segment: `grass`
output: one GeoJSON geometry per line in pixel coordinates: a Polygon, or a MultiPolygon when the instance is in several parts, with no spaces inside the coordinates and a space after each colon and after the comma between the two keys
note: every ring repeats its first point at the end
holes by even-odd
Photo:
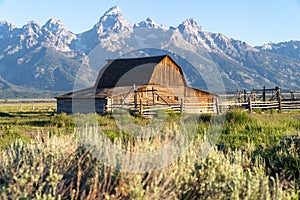
{"type": "MultiPolygon", "coordinates": [[[[173,113],[167,117],[163,127],[157,135],[149,138],[136,138],[129,134],[131,130],[120,130],[113,115],[108,114],[104,116],[92,115],[79,115],[69,116],[64,114],[58,115],[54,114],[55,105],[36,105],[34,109],[29,105],[23,105],[21,111],[19,105],[1,106],[0,113],[0,149],[0,199],[7,199],[175,199],[299,199],[300,173],[300,112],[278,113],[274,112],[250,114],[240,111],[233,111],[226,114],[224,123],[214,127],[222,132],[216,140],[216,143],[206,156],[200,156],[206,138],[209,138],[209,129],[212,116],[208,114],[197,116],[181,117],[186,121],[184,129],[180,123],[181,116],[173,113]],[[96,120],[102,131],[116,145],[129,152],[154,152],[170,142],[174,137],[174,133],[188,135],[192,134],[192,139],[188,148],[181,157],[162,169],[138,173],[130,173],[116,170],[102,162],[83,142],[78,135],[85,133],[92,142],[96,131],[91,129],[75,129],[75,122],[84,124],[96,120]]],[[[151,124],[151,120],[130,116],[126,120],[140,126],[145,127],[151,124]]],[[[129,159],[116,164],[125,167],[129,162],[134,168],[136,163],[129,159]]],[[[102,156],[118,159],[111,151],[106,151],[102,156]]],[[[223,116],[214,116],[215,120],[221,120],[223,116]]],[[[96,145],[100,150],[104,146],[96,145]]],[[[167,158],[162,156],[159,160],[167,158]]]]}

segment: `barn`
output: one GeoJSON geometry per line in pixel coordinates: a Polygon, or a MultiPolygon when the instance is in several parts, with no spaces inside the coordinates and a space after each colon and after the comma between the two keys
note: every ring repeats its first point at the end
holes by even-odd
{"type": "Polygon", "coordinates": [[[212,112],[212,109],[207,108],[203,105],[212,104],[216,102],[217,96],[208,92],[189,87],[186,81],[181,67],[168,55],[145,57],[133,58],[127,58],[112,60],[108,60],[106,65],[100,72],[94,86],[86,89],[69,93],[56,97],[57,101],[57,113],[95,113],[102,114],[111,110],[115,107],[119,107],[131,109],[138,109],[142,110],[142,106],[152,107],[171,108],[185,103],[190,105],[194,103],[202,107],[196,112],[205,113],[212,112]]]}

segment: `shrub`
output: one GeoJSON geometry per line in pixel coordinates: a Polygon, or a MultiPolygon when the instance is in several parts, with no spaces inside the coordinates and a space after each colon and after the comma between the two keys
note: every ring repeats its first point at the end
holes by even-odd
{"type": "Polygon", "coordinates": [[[247,122],[251,121],[251,119],[248,114],[247,112],[239,110],[233,110],[235,111],[230,111],[226,113],[226,120],[228,123],[237,124],[247,123],[247,122]]]}
{"type": "MultiPolygon", "coordinates": [[[[199,152],[203,145],[203,140],[195,140],[182,157],[165,168],[159,170],[141,173],[128,173],[116,170],[105,165],[95,158],[88,148],[81,145],[79,140],[69,135],[67,136],[53,136],[45,142],[37,142],[25,143],[18,141],[2,152],[0,170],[0,198],[5,199],[91,199],[247,199],[297,199],[297,190],[291,181],[288,189],[284,188],[283,181],[276,176],[272,177],[268,176],[264,161],[259,156],[253,159],[247,153],[240,150],[233,151],[229,149],[226,154],[213,148],[205,157],[199,156],[199,152]]],[[[121,146],[128,150],[132,144],[119,140],[121,146]]],[[[146,140],[137,141],[135,145],[142,147],[146,140]]],[[[111,157],[118,156],[112,154],[111,157]]],[[[127,163],[118,163],[122,165],[127,163]]]]}
{"type": "Polygon", "coordinates": [[[29,137],[23,134],[18,132],[13,126],[6,125],[6,126],[1,127],[0,132],[0,149],[3,149],[10,145],[14,141],[19,139],[25,141],[29,141],[30,139],[29,137]]]}
{"type": "Polygon", "coordinates": [[[67,116],[64,112],[63,114],[59,114],[52,117],[51,119],[51,123],[58,128],[62,130],[58,133],[66,134],[69,134],[74,132],[75,126],[74,120],[72,116],[68,115],[67,116]]]}

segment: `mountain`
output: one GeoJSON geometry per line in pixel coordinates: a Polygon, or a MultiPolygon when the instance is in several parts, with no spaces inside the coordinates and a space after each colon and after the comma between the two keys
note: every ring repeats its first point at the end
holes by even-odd
{"type": "Polygon", "coordinates": [[[281,42],[277,44],[271,42],[264,45],[260,47],[255,47],[257,48],[264,51],[282,55],[299,60],[300,60],[300,41],[292,41],[294,40],[287,42],[281,42]]]}
{"type": "Polygon", "coordinates": [[[134,25],[133,27],[134,29],[139,28],[163,28],[163,26],[161,25],[159,25],[153,20],[149,17],[147,19],[135,24],[134,25]]]}
{"type": "Polygon", "coordinates": [[[223,82],[227,91],[233,91],[245,88],[250,89],[263,86],[272,87],[276,85],[289,89],[296,89],[300,87],[300,79],[298,79],[300,71],[300,41],[285,42],[276,44],[269,43],[259,47],[253,47],[242,41],[228,37],[220,33],[212,33],[205,30],[193,19],[187,19],[177,26],[167,28],[157,23],[150,17],[137,23],[132,26],[123,16],[120,8],[116,6],[108,10],[91,29],[83,33],[75,34],[68,30],[60,19],[51,19],[41,26],[32,20],[20,28],[8,22],[0,21],[0,90],[19,87],[37,90],[64,91],[88,87],[94,84],[100,68],[106,64],[105,60],[121,57],[147,56],[165,54],[170,54],[183,68],[189,84],[200,89],[218,88],[223,82]]]}
{"type": "MultiPolygon", "coordinates": [[[[84,52],[71,49],[69,46],[74,39],[76,39],[76,35],[68,31],[65,27],[62,22],[56,19],[50,19],[45,25],[41,27],[33,21],[29,22],[21,28],[17,28],[11,24],[4,21],[0,22],[0,75],[7,81],[15,85],[27,88],[34,88],[40,90],[70,90],[73,86],[74,78],[76,77],[78,69],[84,61],[88,59],[84,52]]],[[[87,80],[81,80],[83,85],[87,80]]],[[[92,71],[87,68],[87,72],[92,71]]]]}
{"type": "Polygon", "coordinates": [[[124,39],[132,33],[133,29],[129,22],[126,21],[123,16],[119,7],[113,7],[106,12],[100,19],[98,23],[90,30],[78,35],[78,40],[74,41],[75,49],[79,49],[82,50],[88,54],[92,50],[98,45],[105,48],[109,50],[116,50],[122,46],[120,44],[124,42],[124,39]]]}

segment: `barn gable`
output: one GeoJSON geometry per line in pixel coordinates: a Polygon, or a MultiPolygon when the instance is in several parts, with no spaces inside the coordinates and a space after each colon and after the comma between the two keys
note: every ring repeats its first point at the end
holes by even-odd
{"type": "Polygon", "coordinates": [[[181,68],[170,56],[165,56],[160,62],[158,65],[156,65],[152,74],[149,84],[167,86],[187,86],[186,82],[184,78],[184,75],[181,68]]]}

